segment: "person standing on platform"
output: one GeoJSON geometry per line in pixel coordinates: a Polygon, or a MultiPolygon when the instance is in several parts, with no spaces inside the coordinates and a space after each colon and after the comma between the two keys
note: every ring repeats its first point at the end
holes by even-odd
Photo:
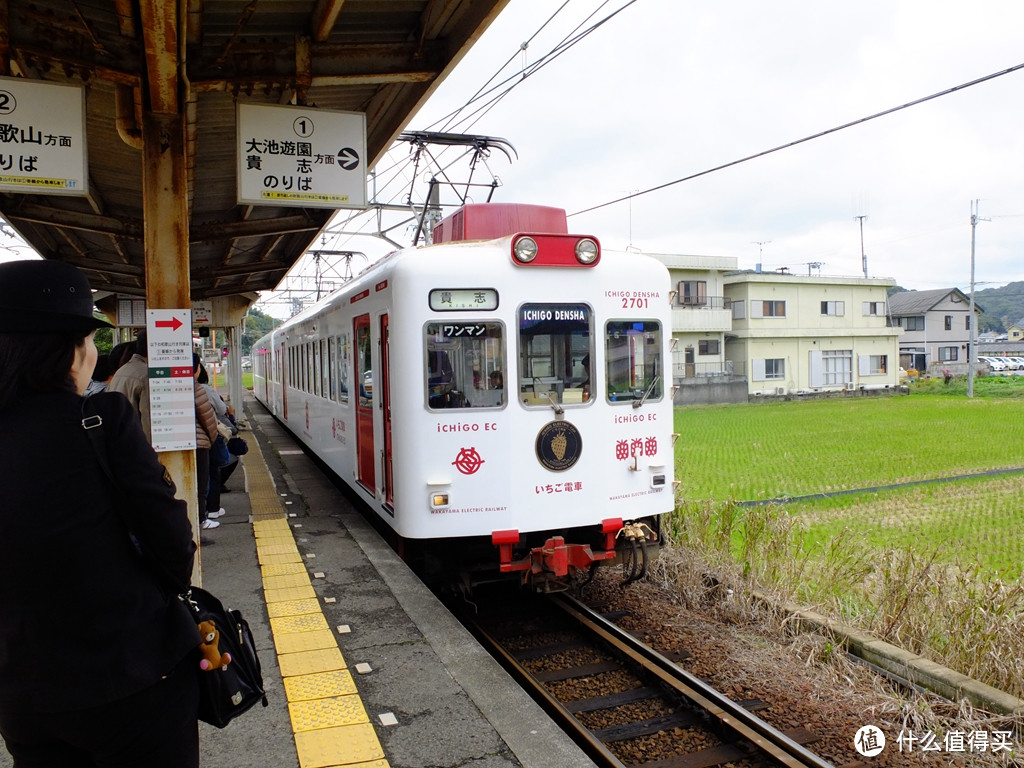
{"type": "Polygon", "coordinates": [[[146,766],[150,768],[198,768],[198,635],[195,624],[175,595],[190,583],[195,548],[185,502],[175,498],[175,488],[144,434],[136,414],[123,395],[101,392],[90,397],[108,448],[113,484],[104,472],[83,421],[84,393],[95,364],[94,331],[109,324],[94,318],[90,284],[79,269],[59,261],[37,260],[0,263],[0,494],[0,734],[16,768],[66,768],[70,766],[146,766]],[[160,580],[141,557],[129,532],[151,558],[161,563],[168,576],[160,580]]]}
{"type": "MultiPolygon", "coordinates": [[[[196,447],[195,454],[200,527],[207,530],[219,527],[220,523],[208,517],[207,498],[211,479],[210,466],[210,450],[218,435],[217,419],[205,388],[197,381],[203,369],[198,354],[193,353],[193,365],[196,432],[196,447]]],[[[219,509],[213,511],[219,514],[219,509]]],[[[219,482],[219,475],[215,480],[219,482]]]]}
{"type": "Polygon", "coordinates": [[[135,352],[127,362],[116,370],[107,387],[108,391],[119,392],[126,396],[140,418],[148,442],[152,442],[147,333],[144,328],[138,334],[135,341],[135,352]]]}

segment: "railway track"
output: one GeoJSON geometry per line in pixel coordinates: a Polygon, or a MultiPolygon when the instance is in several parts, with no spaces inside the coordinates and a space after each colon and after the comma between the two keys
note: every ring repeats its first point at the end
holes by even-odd
{"type": "Polygon", "coordinates": [[[539,700],[599,765],[634,768],[707,768],[718,765],[771,766],[779,765],[807,768],[831,768],[831,764],[802,746],[817,738],[803,728],[782,732],[760,719],[755,713],[762,701],[734,702],[613,623],[614,615],[604,616],[566,594],[487,602],[480,613],[462,619],[512,674],[539,700]]]}

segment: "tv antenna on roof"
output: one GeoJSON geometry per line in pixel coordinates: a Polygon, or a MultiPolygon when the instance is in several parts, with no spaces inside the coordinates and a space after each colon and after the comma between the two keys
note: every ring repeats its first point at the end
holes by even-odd
{"type": "Polygon", "coordinates": [[[761,272],[763,259],[763,245],[771,243],[773,241],[751,241],[759,246],[759,252],[758,261],[756,267],[756,272],[761,272]]]}
{"type": "Polygon", "coordinates": [[[865,214],[853,217],[859,221],[860,225],[860,240],[861,246],[862,266],[864,277],[868,278],[868,272],[867,261],[864,249],[863,222],[867,217],[865,214]]]}

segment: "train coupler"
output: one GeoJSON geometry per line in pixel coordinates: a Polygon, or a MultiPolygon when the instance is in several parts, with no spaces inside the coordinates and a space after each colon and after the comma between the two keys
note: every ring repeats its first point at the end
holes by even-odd
{"type": "MultiPolygon", "coordinates": [[[[501,531],[492,533],[492,543],[499,547],[499,570],[504,573],[521,572],[523,582],[540,591],[558,591],[568,588],[569,581],[565,580],[573,571],[586,571],[599,562],[613,559],[616,555],[614,546],[596,552],[589,544],[567,543],[563,536],[551,536],[542,546],[533,548],[523,557],[513,561],[513,549],[519,540],[517,531],[501,531]],[[552,590],[552,584],[558,585],[552,590]]],[[[614,533],[610,539],[614,543],[614,533]]]]}

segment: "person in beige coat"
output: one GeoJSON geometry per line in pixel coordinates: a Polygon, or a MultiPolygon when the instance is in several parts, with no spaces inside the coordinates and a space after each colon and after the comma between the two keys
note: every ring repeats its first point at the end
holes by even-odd
{"type": "Polygon", "coordinates": [[[208,517],[207,502],[208,485],[210,481],[209,460],[210,450],[218,433],[216,415],[205,388],[197,380],[202,369],[201,362],[198,355],[193,353],[193,368],[196,426],[196,463],[198,506],[200,527],[207,530],[219,527],[220,523],[208,517]]]}

